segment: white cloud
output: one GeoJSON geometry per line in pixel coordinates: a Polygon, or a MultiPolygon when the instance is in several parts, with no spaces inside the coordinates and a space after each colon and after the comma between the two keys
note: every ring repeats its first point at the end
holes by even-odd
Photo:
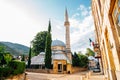
{"type": "Polygon", "coordinates": [[[86,9],[84,5],[80,5],[78,9],[78,10],[82,10],[86,9]]]}
{"type": "MultiPolygon", "coordinates": [[[[94,28],[92,15],[90,9],[92,8],[88,7],[83,6],[85,5],[79,5],[81,6],[77,9],[84,12],[82,12],[81,11],[82,16],[83,16],[85,17],[81,20],[79,20],[77,19],[72,17],[71,19],[70,17],[71,29],[71,43],[72,51],[80,51],[85,52],[85,49],[89,47],[90,48],[93,48],[91,47],[90,47],[89,38],[92,38],[94,41],[94,28]],[[85,15],[82,14],[84,13],[85,15]]],[[[81,17],[79,15],[75,17],[81,17]]]]}
{"type": "Polygon", "coordinates": [[[82,16],[86,16],[89,15],[89,11],[91,8],[92,7],[88,7],[88,8],[81,4],[77,10],[79,10],[80,11],[82,16]]]}
{"type": "Polygon", "coordinates": [[[54,40],[58,39],[63,41],[64,43],[65,41],[65,29],[63,21],[58,20],[54,19],[51,21],[53,24],[51,24],[52,28],[52,36],[53,40],[54,40]]]}
{"type": "Polygon", "coordinates": [[[76,13],[71,17],[74,18],[80,15],[79,13],[76,13]]]}

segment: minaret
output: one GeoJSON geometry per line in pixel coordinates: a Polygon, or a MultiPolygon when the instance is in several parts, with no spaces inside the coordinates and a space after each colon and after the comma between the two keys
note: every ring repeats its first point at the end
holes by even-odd
{"type": "Polygon", "coordinates": [[[64,25],[66,28],[66,49],[69,50],[70,50],[70,31],[69,26],[70,28],[70,24],[68,20],[68,16],[67,9],[65,11],[65,21],[64,25]]]}
{"type": "Polygon", "coordinates": [[[65,11],[65,20],[64,25],[66,28],[66,50],[68,58],[71,60],[72,63],[72,58],[70,45],[70,24],[68,18],[67,8],[65,11]]]}

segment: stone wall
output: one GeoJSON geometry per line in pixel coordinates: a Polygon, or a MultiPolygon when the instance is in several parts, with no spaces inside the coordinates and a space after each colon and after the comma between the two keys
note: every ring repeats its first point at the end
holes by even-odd
{"type": "Polygon", "coordinates": [[[53,73],[53,70],[48,69],[50,70],[46,69],[26,69],[27,72],[31,72],[40,73],[53,73]]]}
{"type": "Polygon", "coordinates": [[[72,67],[72,73],[74,73],[83,71],[87,71],[89,69],[87,68],[82,68],[76,67],[72,67]]]}
{"type": "Polygon", "coordinates": [[[16,76],[11,76],[4,80],[27,80],[26,73],[22,73],[24,74],[14,75],[16,76]]]}
{"type": "MultiPolygon", "coordinates": [[[[26,69],[27,72],[31,72],[40,73],[53,73],[55,72],[51,69],[26,69]]],[[[72,73],[80,72],[83,71],[87,71],[89,69],[85,68],[73,67],[72,68],[72,73]]]]}

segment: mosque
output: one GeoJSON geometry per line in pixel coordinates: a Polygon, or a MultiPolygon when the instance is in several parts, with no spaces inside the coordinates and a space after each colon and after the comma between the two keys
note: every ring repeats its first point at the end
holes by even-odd
{"type": "MultiPolygon", "coordinates": [[[[64,24],[66,31],[65,29],[66,33],[65,36],[66,34],[66,44],[63,42],[59,40],[53,40],[51,45],[52,53],[52,61],[53,69],[53,73],[72,73],[72,55],[70,45],[70,22],[69,24],[67,9],[65,11],[65,20],[64,24]]],[[[37,56],[32,57],[31,62],[31,66],[33,67],[40,68],[44,68],[45,63],[44,62],[45,52],[42,52],[37,56]]]]}

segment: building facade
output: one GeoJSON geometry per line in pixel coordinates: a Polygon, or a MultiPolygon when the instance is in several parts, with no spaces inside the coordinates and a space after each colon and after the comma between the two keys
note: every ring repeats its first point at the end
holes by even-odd
{"type": "Polygon", "coordinates": [[[96,43],[94,43],[98,46],[94,46],[94,48],[98,55],[100,55],[101,59],[101,69],[103,73],[106,77],[109,80],[119,80],[120,78],[120,0],[92,0],[92,12],[94,20],[95,29],[96,37],[96,43]]]}

